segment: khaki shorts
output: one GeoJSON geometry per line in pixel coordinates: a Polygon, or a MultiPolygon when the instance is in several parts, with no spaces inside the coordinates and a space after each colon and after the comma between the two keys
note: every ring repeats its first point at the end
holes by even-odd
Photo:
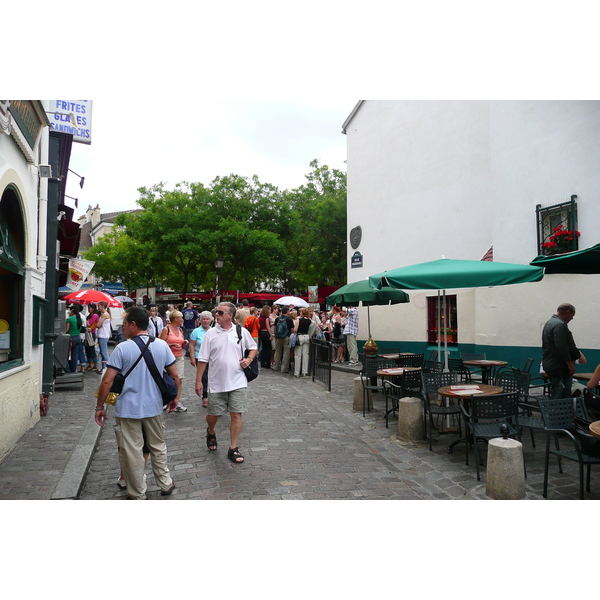
{"type": "Polygon", "coordinates": [[[184,366],[185,360],[184,356],[180,356],[182,357],[177,357],[176,360],[175,366],[177,370],[178,377],[181,379],[185,378],[184,377],[184,366]]]}
{"type": "Polygon", "coordinates": [[[227,392],[208,392],[208,414],[212,416],[222,416],[229,412],[242,413],[246,411],[247,407],[247,387],[227,392]]]}

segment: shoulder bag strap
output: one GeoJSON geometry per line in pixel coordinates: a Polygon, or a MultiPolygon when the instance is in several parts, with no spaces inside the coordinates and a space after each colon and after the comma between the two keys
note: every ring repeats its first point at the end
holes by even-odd
{"type": "MultiPolygon", "coordinates": [[[[159,373],[151,353],[146,351],[149,345],[156,338],[150,337],[148,343],[142,350],[142,354],[150,373],[160,389],[161,393],[166,391],[166,387],[164,381],[159,373]]],[[[142,348],[141,343],[137,341],[137,336],[133,338],[136,343],[142,348]]]]}
{"type": "Polygon", "coordinates": [[[244,356],[244,351],[241,343],[242,339],[241,326],[238,324],[236,324],[236,329],[238,338],[238,342],[237,342],[240,346],[242,357],[242,358],[246,358],[244,356]]]}
{"type": "MultiPolygon", "coordinates": [[[[140,346],[141,351],[140,356],[139,356],[131,367],[123,377],[126,378],[136,366],[138,364],[142,357],[145,350],[148,346],[150,342],[150,338],[146,346],[140,346]]],[[[137,340],[137,335],[134,339],[134,341],[137,340]]],[[[139,341],[142,343],[144,342],[139,341]]]]}

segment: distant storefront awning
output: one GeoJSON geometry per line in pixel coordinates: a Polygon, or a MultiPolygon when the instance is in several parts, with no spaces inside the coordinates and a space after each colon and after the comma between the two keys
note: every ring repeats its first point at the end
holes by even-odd
{"type": "Polygon", "coordinates": [[[546,274],[555,274],[559,273],[568,274],[600,274],[600,243],[589,248],[568,253],[547,256],[541,255],[535,258],[530,264],[533,266],[543,267],[546,274]]]}
{"type": "Polygon", "coordinates": [[[119,295],[128,292],[127,288],[124,287],[122,283],[118,282],[103,282],[103,286],[100,290],[112,295],[119,295]]]}

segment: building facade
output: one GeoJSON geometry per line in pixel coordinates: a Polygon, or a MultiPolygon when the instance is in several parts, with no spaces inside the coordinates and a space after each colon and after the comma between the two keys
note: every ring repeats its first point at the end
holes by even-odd
{"type": "MultiPolygon", "coordinates": [[[[600,101],[359,101],[342,127],[347,136],[348,196],[347,222],[349,241],[348,283],[386,270],[442,258],[481,260],[528,264],[540,253],[552,251],[548,246],[557,227],[573,232],[572,248],[587,248],[600,242],[600,101]],[[349,235],[360,227],[360,237],[349,235]]],[[[502,358],[518,366],[528,357],[541,358],[541,328],[561,302],[572,302],[578,314],[570,326],[579,347],[589,356],[592,370],[600,360],[600,343],[596,323],[600,299],[597,292],[600,281],[599,275],[546,275],[541,282],[490,288],[448,290],[449,320],[443,329],[456,332],[451,352],[486,352],[489,358],[502,358]]],[[[400,346],[407,351],[434,347],[437,333],[432,318],[437,291],[410,291],[411,304],[371,308],[371,333],[379,345],[400,346]]],[[[366,339],[366,327],[361,327],[359,338],[366,339]]]]}
{"type": "Polygon", "coordinates": [[[46,301],[45,287],[46,257],[46,233],[48,173],[40,165],[48,165],[49,135],[49,124],[44,107],[40,101],[0,101],[0,462],[20,437],[39,420],[44,335],[43,328],[43,312],[46,301]]]}

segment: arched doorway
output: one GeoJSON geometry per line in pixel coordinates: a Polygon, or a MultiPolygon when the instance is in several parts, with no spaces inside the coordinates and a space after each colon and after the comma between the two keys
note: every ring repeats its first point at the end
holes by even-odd
{"type": "Polygon", "coordinates": [[[23,359],[23,345],[24,341],[23,330],[25,266],[25,231],[20,199],[17,190],[9,185],[2,193],[0,203],[0,370],[5,370],[21,363],[23,359]]]}

